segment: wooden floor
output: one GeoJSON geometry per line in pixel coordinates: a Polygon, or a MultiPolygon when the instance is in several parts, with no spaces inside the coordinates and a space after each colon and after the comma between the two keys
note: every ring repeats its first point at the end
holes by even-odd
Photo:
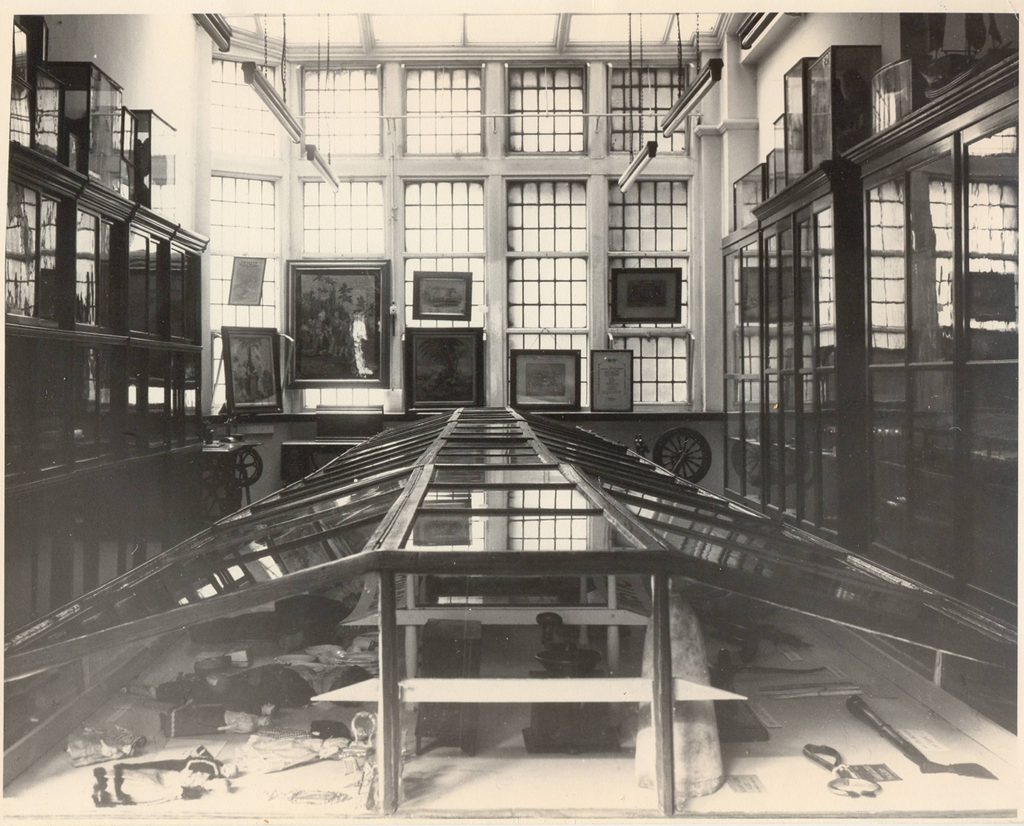
{"type": "MultiPolygon", "coordinates": [[[[890,722],[916,740],[924,752],[935,762],[979,762],[1000,778],[994,781],[940,774],[924,775],[896,749],[847,712],[843,695],[777,700],[761,693],[766,686],[807,681],[808,677],[741,671],[735,689],[748,697],[771,734],[767,742],[722,745],[726,782],[716,794],[684,802],[681,814],[697,817],[789,816],[822,818],[937,817],[958,819],[1016,817],[1019,799],[1015,738],[892,661],[866,640],[836,627],[778,614],[771,620],[813,644],[800,650],[768,645],[756,661],[761,666],[800,668],[822,665],[830,670],[813,675],[816,680],[848,680],[861,685],[870,704],[890,722]],[[849,763],[884,764],[901,779],[884,783],[882,794],[874,799],[841,797],[827,791],[828,773],[801,755],[802,745],[813,742],[837,747],[849,763]]],[[[402,709],[407,746],[399,817],[479,820],[511,817],[645,819],[657,817],[654,791],[639,788],[634,777],[635,704],[610,706],[609,712],[620,727],[620,752],[607,754],[547,755],[526,753],[522,732],[530,723],[530,705],[494,704],[479,708],[479,751],[471,757],[450,746],[433,747],[417,757],[414,746],[415,709],[402,709]]],[[[76,822],[170,819],[192,822],[208,819],[261,823],[356,816],[355,802],[315,805],[289,802],[286,796],[297,789],[313,793],[339,788],[339,764],[329,761],[268,775],[244,775],[233,780],[234,792],[211,794],[198,800],[96,810],[90,799],[92,768],[71,768],[65,754],[55,750],[5,789],[4,813],[7,818],[76,822]]],[[[91,719],[93,724],[121,723],[148,737],[149,744],[139,760],[179,758],[201,744],[225,762],[233,759],[247,736],[235,734],[167,740],[159,731],[158,714],[166,705],[118,693],[91,719]]],[[[535,668],[531,655],[540,647],[537,628],[484,628],[482,676],[524,676],[535,668]]],[[[313,718],[347,720],[364,705],[319,703],[304,709],[284,710],[275,722],[281,728],[305,729],[313,718]]],[[[160,682],[188,669],[202,648],[183,642],[166,661],[139,678],[146,683],[160,682]]],[[[623,642],[622,674],[638,674],[643,631],[637,628],[623,642]]]]}

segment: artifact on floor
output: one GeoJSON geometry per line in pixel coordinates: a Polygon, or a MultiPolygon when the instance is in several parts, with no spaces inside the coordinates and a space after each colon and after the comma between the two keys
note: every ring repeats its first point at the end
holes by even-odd
{"type": "MultiPolygon", "coordinates": [[[[713,701],[673,702],[673,762],[676,798],[681,800],[713,793],[721,786],[724,776],[713,701]]],[[[705,685],[710,685],[704,642],[696,615],[680,593],[672,592],[669,599],[672,676],[705,685]]],[[[645,703],[640,706],[635,758],[637,781],[642,788],[655,787],[655,750],[654,733],[651,721],[651,704],[645,703]]],[[[643,657],[643,675],[651,675],[653,665],[653,635],[649,629],[645,637],[643,657]]]]}

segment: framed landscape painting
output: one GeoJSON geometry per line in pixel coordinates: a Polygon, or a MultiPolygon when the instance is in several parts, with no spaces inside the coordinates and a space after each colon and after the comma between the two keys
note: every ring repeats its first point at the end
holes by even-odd
{"type": "Polygon", "coordinates": [[[413,318],[417,320],[453,320],[470,321],[472,308],[472,274],[468,272],[437,272],[415,271],[413,275],[413,318]]]}
{"type": "Polygon", "coordinates": [[[389,268],[387,262],[329,262],[293,261],[288,264],[289,323],[287,330],[295,341],[295,361],[291,386],[320,387],[342,385],[388,387],[390,352],[389,308],[390,300],[389,268]]]}

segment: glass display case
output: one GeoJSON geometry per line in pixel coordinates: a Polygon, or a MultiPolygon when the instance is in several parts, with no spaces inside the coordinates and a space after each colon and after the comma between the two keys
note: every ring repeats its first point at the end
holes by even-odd
{"type": "Polygon", "coordinates": [[[59,157],[61,128],[63,121],[64,97],[64,88],[62,83],[45,69],[38,67],[35,76],[35,104],[33,116],[32,144],[33,148],[53,158],[59,157]]]}
{"type": "Polygon", "coordinates": [[[778,150],[772,149],[767,153],[764,165],[765,169],[765,190],[766,198],[772,198],[780,191],[779,182],[780,178],[779,173],[779,169],[784,163],[784,157],[780,157],[778,150]]]}
{"type": "Polygon", "coordinates": [[[126,107],[122,107],[121,122],[121,158],[120,195],[130,200],[138,200],[137,193],[138,189],[136,181],[137,157],[137,126],[135,114],[126,107]]]}
{"type": "Polygon", "coordinates": [[[872,77],[872,133],[880,132],[898,122],[924,102],[923,78],[914,69],[913,62],[910,58],[890,63],[880,68],[872,77]]]}
{"type": "Polygon", "coordinates": [[[152,110],[133,110],[136,126],[134,155],[135,159],[135,200],[172,220],[176,215],[175,187],[177,130],[152,110]]]}
{"type": "Polygon", "coordinates": [[[12,74],[10,117],[10,139],[25,146],[31,146],[31,107],[32,87],[29,76],[28,32],[15,20],[13,31],[12,74]]]}
{"type": "Polygon", "coordinates": [[[773,185],[773,192],[777,194],[785,188],[788,179],[787,172],[787,116],[783,113],[775,120],[773,129],[775,161],[775,179],[773,185]]]}
{"type": "Polygon", "coordinates": [[[834,46],[825,51],[809,68],[808,77],[810,168],[816,167],[824,161],[833,159],[871,134],[872,103],[871,92],[871,78],[881,64],[881,46],[834,46]]]}
{"type": "Polygon", "coordinates": [[[807,134],[805,114],[809,108],[807,104],[808,76],[810,65],[814,62],[814,58],[802,58],[784,75],[786,127],[786,155],[787,183],[791,183],[803,175],[807,168],[807,134]]]}
{"type": "MultiPolygon", "coordinates": [[[[159,715],[190,716],[172,701],[179,688],[201,696],[208,672],[224,693],[239,681],[262,696],[258,675],[270,668],[278,685],[292,684],[267,735],[295,737],[343,723],[347,752],[317,771],[240,759],[229,794],[204,798],[203,815],[262,803],[267,816],[283,803],[330,800],[341,813],[455,813],[564,812],[670,816],[681,811],[736,812],[735,792],[726,780],[727,767],[759,772],[783,751],[793,757],[785,771],[815,785],[814,810],[866,816],[878,801],[832,796],[823,772],[800,755],[800,744],[836,734],[823,720],[847,714],[841,694],[775,698],[760,687],[758,702],[775,714],[804,705],[771,735],[771,751],[757,751],[761,733],[723,735],[740,676],[731,651],[750,640],[741,666],[776,674],[784,658],[775,643],[800,648],[818,686],[829,660],[843,665],[843,682],[824,680],[854,695],[873,679],[854,656],[844,656],[825,641],[846,623],[883,640],[888,636],[1001,664],[1015,660],[1017,643],[1011,628],[967,605],[691,484],[618,444],[593,433],[508,409],[467,408],[384,430],[302,480],[241,509],[57,610],[10,630],[5,638],[8,697],[21,694],[24,678],[78,664],[86,678],[103,674],[82,662],[118,650],[122,681],[161,687],[152,692],[116,692],[120,723],[147,736],[145,760],[166,760],[182,749],[181,735],[160,726],[159,715]],[[241,666],[214,662],[176,687],[173,677],[220,650],[239,651],[241,666]],[[150,653],[140,683],[125,662],[144,648],[150,653]],[[713,679],[707,667],[704,634],[718,651],[713,679]],[[345,667],[345,680],[321,678],[329,663],[345,667]],[[685,650],[696,664],[684,671],[675,653],[685,650]],[[293,798],[267,798],[268,785],[293,798]],[[353,793],[360,776],[373,792],[353,793]]],[[[76,768],[63,755],[5,794],[5,806],[43,803],[56,787],[95,777],[102,767],[76,768]]],[[[1015,780],[993,753],[973,746],[962,750],[1006,777],[974,791],[955,789],[956,809],[990,810],[1016,791],[1015,780]]],[[[254,741],[223,730],[199,731],[211,754],[242,756],[254,741]]],[[[754,807],[779,815],[807,812],[788,790],[759,795],[754,807]]],[[[884,707],[890,718],[924,720],[926,712],[902,695],[884,707]]],[[[878,735],[848,722],[840,726],[862,751],[878,735]]],[[[161,811],[185,813],[197,796],[176,794],[161,811]]],[[[18,714],[21,741],[31,742],[37,722],[18,714]]],[[[94,802],[83,794],[66,805],[87,813],[94,802]]],[[[928,813],[948,807],[950,796],[928,803],[928,813]]],[[[136,779],[122,769],[125,794],[136,779]]]]}
{"type": "Polygon", "coordinates": [[[94,64],[86,62],[51,62],[46,63],[46,69],[65,84],[64,103],[64,123],[66,136],[60,155],[61,162],[77,171],[88,175],[103,186],[120,194],[122,190],[122,88],[94,64]]]}
{"type": "Polygon", "coordinates": [[[752,210],[765,199],[766,190],[765,179],[765,164],[761,163],[733,183],[733,222],[732,229],[737,230],[757,221],[752,210]]]}

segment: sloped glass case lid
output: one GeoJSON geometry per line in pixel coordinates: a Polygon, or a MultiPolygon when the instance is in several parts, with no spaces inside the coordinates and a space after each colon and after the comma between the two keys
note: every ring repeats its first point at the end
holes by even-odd
{"type": "Polygon", "coordinates": [[[215,617],[243,612],[291,595],[323,589],[375,571],[508,576],[639,574],[667,573],[695,602],[731,600],[755,618],[765,605],[785,608],[938,650],[1008,666],[1016,661],[1016,630],[980,610],[935,591],[861,557],[688,483],[622,446],[584,430],[503,409],[463,409],[377,434],[310,476],[243,509],[148,562],[5,638],[7,679],[74,660],[90,652],[157,635],[215,617]]]}

